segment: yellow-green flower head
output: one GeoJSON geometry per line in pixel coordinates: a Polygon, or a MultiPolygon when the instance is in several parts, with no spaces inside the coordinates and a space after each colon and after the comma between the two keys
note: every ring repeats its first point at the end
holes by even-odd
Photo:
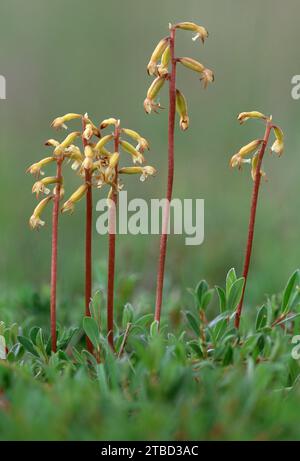
{"type": "Polygon", "coordinates": [[[50,193],[50,189],[49,189],[45,186],[57,183],[57,177],[47,177],[40,180],[35,183],[34,184],[32,188],[32,193],[36,193],[37,198],[38,197],[40,193],[45,193],[43,194],[47,195],[50,193]]]}
{"type": "Polygon", "coordinates": [[[271,151],[276,153],[279,156],[281,156],[283,152],[284,148],[284,135],[282,130],[278,126],[274,126],[273,128],[276,139],[271,148],[271,151]]]}
{"type": "Polygon", "coordinates": [[[145,160],[143,154],[134,148],[134,146],[128,142],[124,140],[120,140],[120,144],[125,151],[129,153],[132,157],[133,162],[134,164],[138,163],[142,164],[145,160]]]}
{"type": "Polygon", "coordinates": [[[149,114],[153,110],[154,112],[158,112],[158,109],[161,107],[159,103],[155,102],[155,99],[160,91],[164,84],[166,79],[165,76],[160,77],[160,76],[153,81],[148,90],[146,99],[144,101],[144,106],[145,112],[149,114]]]}
{"type": "Polygon", "coordinates": [[[145,166],[143,167],[124,167],[119,170],[120,175],[121,174],[140,174],[140,181],[144,182],[149,176],[155,176],[157,172],[157,171],[154,167],[150,166],[145,166]]]}
{"type": "Polygon", "coordinates": [[[174,27],[178,29],[186,30],[194,32],[196,35],[192,38],[195,42],[199,37],[203,44],[208,37],[208,31],[202,26],[196,24],[192,22],[181,22],[177,24],[174,27]]]}
{"type": "Polygon", "coordinates": [[[63,205],[61,211],[63,213],[67,212],[68,211],[71,213],[73,213],[75,205],[85,194],[89,185],[85,184],[79,187],[63,205]]]}
{"type": "Polygon", "coordinates": [[[170,60],[170,46],[168,45],[162,55],[160,64],[157,65],[157,72],[159,76],[167,76],[168,74],[168,67],[170,60]]]}
{"type": "Polygon", "coordinates": [[[62,128],[67,129],[67,127],[65,123],[74,119],[78,119],[82,117],[80,114],[70,113],[68,113],[63,116],[55,118],[51,124],[51,127],[55,129],[60,129],[62,128]]]}
{"type": "Polygon", "coordinates": [[[40,201],[34,210],[32,215],[29,220],[29,224],[32,229],[38,229],[46,224],[45,223],[45,222],[41,220],[41,214],[44,210],[49,202],[52,200],[53,196],[49,196],[40,201]]]}
{"type": "Polygon", "coordinates": [[[138,133],[135,131],[130,129],[124,128],[121,129],[122,133],[123,133],[135,140],[138,143],[135,149],[138,151],[143,153],[145,150],[149,150],[150,149],[149,142],[138,133]]]}
{"type": "Polygon", "coordinates": [[[46,165],[55,161],[55,158],[53,157],[47,157],[33,164],[29,167],[27,168],[26,172],[32,174],[37,177],[40,175],[44,175],[44,173],[42,170],[42,168],[46,165]]]}
{"type": "Polygon", "coordinates": [[[245,159],[246,156],[251,154],[257,150],[264,140],[258,139],[251,142],[244,146],[234,155],[232,157],[230,161],[230,166],[232,167],[236,167],[241,168],[242,163],[249,163],[252,161],[249,159],[245,159]]]}
{"type": "Polygon", "coordinates": [[[109,126],[112,125],[116,126],[116,125],[118,122],[118,120],[112,117],[107,119],[106,119],[102,121],[100,125],[100,129],[104,129],[109,126]]]}
{"type": "Polygon", "coordinates": [[[149,75],[155,75],[157,70],[157,63],[166,49],[168,45],[169,41],[169,37],[166,37],[161,40],[160,41],[155,48],[152,54],[149,62],[147,67],[147,71],[149,75]]]}
{"type": "Polygon", "coordinates": [[[267,120],[267,117],[263,114],[261,112],[255,111],[251,111],[247,112],[243,112],[239,114],[237,118],[240,124],[246,123],[245,122],[249,119],[260,119],[267,120]]]}
{"type": "Polygon", "coordinates": [[[60,156],[64,155],[66,147],[67,148],[73,144],[76,139],[77,138],[81,136],[81,132],[77,131],[69,134],[59,145],[55,147],[54,151],[54,155],[59,156],[60,156]]]}
{"type": "Polygon", "coordinates": [[[105,145],[109,142],[114,138],[113,134],[109,134],[101,138],[95,146],[95,148],[100,154],[105,145]]]}
{"type": "Polygon", "coordinates": [[[187,112],[187,104],[186,99],[182,92],[180,92],[177,88],[176,93],[176,109],[180,117],[180,127],[184,132],[189,126],[189,118],[187,112]]]}

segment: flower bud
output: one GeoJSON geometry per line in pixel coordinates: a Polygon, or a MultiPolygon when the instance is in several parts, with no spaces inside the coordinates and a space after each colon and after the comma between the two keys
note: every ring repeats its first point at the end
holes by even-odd
{"type": "Polygon", "coordinates": [[[180,128],[184,131],[188,128],[189,124],[189,118],[187,114],[187,104],[186,99],[182,93],[177,89],[176,92],[176,109],[180,117],[180,128]]]}
{"type": "Polygon", "coordinates": [[[73,213],[75,203],[79,201],[85,194],[89,185],[85,184],[79,187],[64,204],[61,210],[62,213],[69,211],[71,212],[69,213],[73,213]]]}
{"type": "Polygon", "coordinates": [[[271,151],[276,153],[279,156],[281,156],[283,152],[284,148],[284,144],[283,140],[284,138],[283,131],[277,126],[273,126],[273,128],[276,139],[271,148],[271,151]]]}
{"type": "Polygon", "coordinates": [[[208,36],[208,32],[204,27],[191,22],[182,22],[175,25],[175,28],[191,31],[196,33],[196,34],[193,38],[194,41],[198,39],[199,38],[201,39],[202,43],[204,43],[208,36]]]}
{"type": "Polygon", "coordinates": [[[111,125],[115,125],[117,124],[117,120],[114,118],[109,118],[104,120],[103,120],[100,125],[100,129],[104,129],[108,126],[111,125]]]}
{"type": "Polygon", "coordinates": [[[58,141],[54,139],[48,139],[44,144],[46,145],[44,146],[48,146],[57,147],[59,145],[59,141],[58,141]]]}
{"type": "Polygon", "coordinates": [[[86,145],[84,151],[85,158],[82,164],[82,167],[87,170],[90,170],[93,166],[94,151],[90,145],[86,145]]]}
{"type": "Polygon", "coordinates": [[[101,138],[98,142],[95,147],[95,149],[101,153],[101,149],[110,141],[114,138],[113,134],[109,134],[101,138]]]}
{"type": "Polygon", "coordinates": [[[45,198],[39,202],[39,203],[34,210],[32,216],[30,217],[29,224],[32,229],[37,229],[40,227],[44,226],[45,222],[41,220],[41,214],[44,210],[49,202],[53,199],[53,198],[52,194],[51,196],[45,198]]]}
{"type": "Polygon", "coordinates": [[[169,39],[168,37],[165,37],[158,43],[151,56],[150,60],[148,64],[147,69],[149,75],[154,75],[156,74],[157,62],[161,57],[168,45],[169,39]]]}
{"type": "Polygon", "coordinates": [[[183,58],[178,58],[178,62],[179,62],[184,66],[194,71],[201,73],[205,70],[205,66],[201,63],[197,61],[192,58],[186,57],[181,57],[183,58]]]}
{"type": "Polygon", "coordinates": [[[248,120],[248,119],[253,118],[258,119],[262,119],[266,120],[267,118],[265,115],[260,112],[256,111],[252,111],[248,112],[243,112],[239,114],[237,118],[240,124],[242,124],[248,120]]]}
{"type": "Polygon", "coordinates": [[[88,123],[85,128],[83,132],[83,138],[88,141],[92,138],[93,134],[94,134],[92,125],[89,123],[88,123]]]}
{"type": "Polygon", "coordinates": [[[69,113],[61,117],[57,117],[56,120],[55,118],[51,124],[51,126],[52,128],[57,129],[63,128],[67,129],[67,127],[64,123],[74,119],[78,119],[81,118],[81,114],[69,113]]]}

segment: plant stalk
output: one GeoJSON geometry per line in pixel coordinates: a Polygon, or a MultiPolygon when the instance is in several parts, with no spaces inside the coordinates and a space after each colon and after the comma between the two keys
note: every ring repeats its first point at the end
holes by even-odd
{"type": "Polygon", "coordinates": [[[51,266],[51,281],[50,304],[50,319],[51,341],[51,350],[55,353],[57,349],[56,326],[56,302],[57,280],[57,264],[58,242],[58,231],[59,209],[61,187],[62,175],[62,167],[63,159],[61,158],[57,160],[57,169],[56,174],[57,180],[56,189],[54,197],[52,217],[52,243],[51,266]]]}
{"type": "Polygon", "coordinates": [[[170,210],[170,202],[172,198],[174,171],[174,131],[176,107],[176,69],[175,46],[175,29],[171,27],[169,43],[170,45],[171,67],[171,71],[169,81],[169,110],[168,133],[168,168],[167,191],[166,195],[167,201],[163,216],[162,234],[160,240],[160,246],[157,279],[155,315],[155,321],[160,322],[163,290],[165,265],[168,233],[168,229],[170,210]]]}
{"type": "Polygon", "coordinates": [[[266,127],[263,141],[258,155],[258,159],[253,187],[250,216],[248,228],[248,235],[245,256],[244,266],[243,271],[244,283],[241,298],[238,306],[236,311],[235,322],[235,326],[238,330],[240,323],[241,313],[242,311],[244,298],[248,275],[253,243],[255,224],[257,205],[259,191],[261,180],[261,166],[262,162],[269,139],[270,134],[272,127],[271,121],[266,122],[266,127]]]}
{"type": "MultiPolygon", "coordinates": [[[[89,317],[91,316],[90,309],[90,305],[92,294],[92,195],[91,174],[91,170],[85,169],[85,181],[87,185],[86,200],[86,215],[85,238],[85,316],[89,317]]],[[[92,343],[86,335],[86,346],[88,351],[92,354],[93,352],[93,347],[92,343]]],[[[82,135],[82,139],[83,149],[88,144],[86,139],[82,135]]],[[[82,134],[86,127],[86,122],[84,118],[82,120],[82,134]]]]}
{"type": "MultiPolygon", "coordinates": [[[[108,342],[113,351],[114,349],[114,291],[115,269],[115,253],[116,231],[116,218],[117,196],[117,190],[113,190],[113,193],[111,198],[114,203],[114,206],[111,206],[109,212],[109,235],[108,262],[108,271],[107,294],[107,332],[108,342]]],[[[114,137],[114,151],[119,153],[119,145],[120,129],[118,123],[115,128],[114,137]]],[[[118,165],[114,168],[116,173],[114,182],[117,189],[118,175],[118,165]]]]}

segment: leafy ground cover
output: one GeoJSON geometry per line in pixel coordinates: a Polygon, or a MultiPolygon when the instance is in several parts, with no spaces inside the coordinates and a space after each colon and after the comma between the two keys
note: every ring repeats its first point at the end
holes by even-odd
{"type": "Polygon", "coordinates": [[[260,307],[248,306],[239,332],[235,329],[233,313],[240,299],[243,282],[232,269],[227,275],[224,287],[211,288],[203,280],[191,292],[190,304],[186,306],[174,302],[170,291],[159,332],[157,325],[142,296],[136,306],[125,302],[130,298],[134,279],[129,277],[119,292],[114,353],[107,344],[102,294],[96,292],[92,305],[92,318],[84,318],[83,324],[77,327],[74,312],[80,308],[74,302],[72,310],[64,306],[68,328],[58,328],[58,349],[52,354],[47,319],[49,300],[47,290],[39,295],[29,290],[20,293],[10,302],[2,298],[0,306],[1,323],[0,328],[1,349],[0,372],[0,439],[5,440],[192,440],[283,440],[299,439],[298,410],[300,395],[299,375],[300,365],[295,337],[299,329],[300,313],[299,270],[293,274],[282,292],[265,299],[260,307]],[[94,347],[93,356],[86,350],[84,332],[88,335],[94,347]],[[19,306],[17,311],[11,304],[19,306]]]}

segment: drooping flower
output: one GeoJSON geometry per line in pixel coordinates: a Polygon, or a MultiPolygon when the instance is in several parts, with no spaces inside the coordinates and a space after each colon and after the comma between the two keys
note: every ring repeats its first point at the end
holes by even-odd
{"type": "Polygon", "coordinates": [[[63,213],[68,212],[73,213],[75,204],[76,203],[84,196],[88,188],[88,184],[84,184],[79,187],[63,205],[61,211],[63,213]]]}
{"type": "Polygon", "coordinates": [[[166,37],[161,40],[160,41],[155,48],[151,56],[150,60],[148,64],[147,69],[149,75],[155,75],[157,71],[157,63],[166,49],[168,45],[169,41],[169,37],[166,37]]]}
{"type": "Polygon", "coordinates": [[[273,126],[273,128],[276,139],[271,148],[271,151],[276,153],[279,156],[281,156],[283,152],[284,148],[284,135],[282,129],[277,126],[273,126]]]}
{"type": "Polygon", "coordinates": [[[177,24],[176,23],[175,28],[194,32],[197,34],[191,40],[195,41],[199,38],[200,38],[203,44],[208,37],[208,32],[204,27],[191,22],[181,22],[177,24]]]}
{"type": "Polygon", "coordinates": [[[65,115],[60,117],[55,118],[51,124],[51,127],[55,129],[60,129],[62,128],[67,129],[67,127],[65,123],[74,119],[80,119],[82,115],[73,113],[69,113],[65,115]]]}
{"type": "Polygon", "coordinates": [[[41,200],[34,210],[32,215],[29,220],[30,227],[33,229],[38,229],[46,224],[45,223],[45,222],[41,220],[41,215],[44,210],[49,202],[53,199],[52,195],[41,200]]]}

